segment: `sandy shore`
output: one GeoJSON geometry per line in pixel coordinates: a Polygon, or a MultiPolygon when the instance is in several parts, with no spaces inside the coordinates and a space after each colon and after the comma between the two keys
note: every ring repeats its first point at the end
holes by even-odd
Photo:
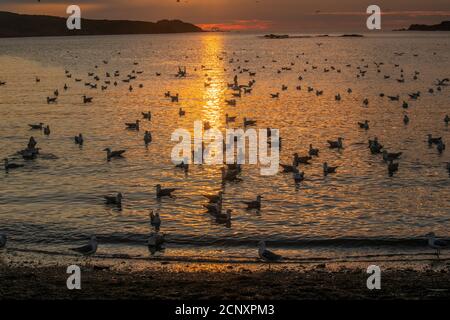
{"type": "Polygon", "coordinates": [[[223,300],[231,300],[244,299],[248,300],[271,299],[281,300],[288,299],[413,299],[448,299],[450,295],[450,269],[448,265],[443,269],[418,271],[411,269],[400,270],[388,269],[382,272],[382,290],[369,291],[366,286],[367,275],[363,269],[359,268],[354,269],[341,267],[332,271],[326,265],[319,265],[306,269],[302,266],[277,266],[269,269],[265,266],[252,267],[248,265],[158,263],[154,262],[140,269],[130,269],[126,266],[120,269],[106,265],[94,264],[82,267],[82,290],[69,291],[66,286],[66,266],[13,266],[2,264],[0,268],[0,299],[139,299],[200,300],[204,299],[223,300]]]}

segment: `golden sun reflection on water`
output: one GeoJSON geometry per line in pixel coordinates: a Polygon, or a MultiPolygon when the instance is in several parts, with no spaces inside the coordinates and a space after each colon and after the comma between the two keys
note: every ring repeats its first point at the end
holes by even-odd
{"type": "Polygon", "coordinates": [[[215,35],[208,35],[202,39],[203,48],[202,63],[205,79],[203,99],[204,103],[202,107],[202,120],[209,122],[211,128],[219,129],[222,127],[223,109],[223,102],[225,98],[225,93],[227,88],[226,80],[224,76],[224,68],[223,61],[219,59],[219,57],[223,51],[223,37],[215,35]]]}

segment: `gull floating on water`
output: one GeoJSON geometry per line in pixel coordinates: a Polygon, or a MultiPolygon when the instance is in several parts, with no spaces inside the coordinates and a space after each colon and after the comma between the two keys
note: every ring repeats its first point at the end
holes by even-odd
{"type": "Polygon", "coordinates": [[[107,152],[107,159],[108,161],[112,159],[110,158],[122,158],[124,153],[126,152],[125,150],[113,151],[112,152],[110,148],[105,148],[107,149],[102,150],[107,152]]]}
{"type": "Polygon", "coordinates": [[[126,126],[128,130],[134,130],[139,131],[140,128],[139,123],[140,125],[140,120],[136,120],[136,122],[134,123],[125,123],[125,127],[126,126]]]}
{"type": "Polygon", "coordinates": [[[332,167],[328,166],[328,164],[326,161],[323,165],[323,168],[324,176],[328,176],[326,175],[336,173],[336,171],[338,168],[338,166],[332,167]]]}
{"type": "Polygon", "coordinates": [[[144,135],[144,139],[145,145],[147,145],[151,143],[152,141],[152,136],[150,132],[148,131],[146,131],[144,135]]]}
{"type": "Polygon", "coordinates": [[[158,212],[154,213],[153,210],[151,210],[149,215],[150,219],[150,222],[151,226],[155,228],[155,231],[159,232],[161,224],[161,221],[160,216],[158,212]]]}
{"type": "Polygon", "coordinates": [[[383,160],[386,162],[388,162],[399,159],[403,153],[402,152],[396,153],[388,153],[388,151],[384,150],[382,154],[383,154],[383,160]]]}
{"type": "Polygon", "coordinates": [[[309,146],[309,155],[312,156],[319,156],[319,149],[315,148],[317,149],[313,148],[313,146],[311,143],[309,146]]]}
{"type": "Polygon", "coordinates": [[[436,144],[437,145],[442,139],[442,137],[435,138],[431,135],[433,134],[428,134],[428,143],[431,147],[432,144],[436,144]]]}
{"type": "Polygon", "coordinates": [[[388,172],[390,177],[393,177],[394,173],[396,173],[399,169],[399,163],[394,163],[393,160],[390,160],[388,167],[388,172]]]}
{"type": "Polygon", "coordinates": [[[409,117],[407,116],[409,115],[404,115],[403,121],[406,126],[410,121],[409,117]]]}
{"type": "Polygon", "coordinates": [[[293,175],[295,183],[299,183],[305,180],[305,173],[303,172],[295,172],[293,175]]]}
{"type": "Polygon", "coordinates": [[[358,122],[359,127],[362,129],[368,130],[369,128],[369,122],[370,121],[366,120],[363,122],[358,122]]]}
{"type": "Polygon", "coordinates": [[[230,223],[232,219],[232,211],[233,210],[229,209],[225,212],[227,213],[218,212],[213,216],[216,218],[216,222],[221,223],[230,223]]]}
{"type": "Polygon", "coordinates": [[[71,250],[81,254],[85,256],[89,256],[95,254],[97,250],[98,245],[97,240],[95,236],[92,236],[88,244],[84,246],[70,249],[71,250]]]}
{"type": "Polygon", "coordinates": [[[308,162],[313,159],[312,158],[311,156],[299,156],[298,153],[295,153],[294,155],[293,164],[294,166],[298,166],[300,164],[304,164],[308,165],[312,163],[308,162]]]}
{"type": "Polygon", "coordinates": [[[150,111],[146,113],[142,112],[142,115],[144,119],[151,120],[152,116],[151,112],[150,111]]]}
{"type": "Polygon", "coordinates": [[[435,235],[433,232],[426,235],[426,236],[428,239],[428,246],[436,250],[436,254],[439,260],[440,251],[449,247],[449,244],[446,242],[438,239],[437,240],[435,235]]]}
{"type": "Polygon", "coordinates": [[[343,144],[342,142],[344,139],[340,137],[339,137],[337,141],[328,140],[327,142],[328,142],[330,148],[333,149],[339,149],[343,148],[343,144]]]}
{"type": "Polygon", "coordinates": [[[92,97],[88,97],[85,95],[83,95],[83,102],[84,104],[89,103],[91,103],[93,99],[92,97]]]}
{"type": "Polygon", "coordinates": [[[446,147],[442,140],[440,140],[437,144],[437,149],[440,155],[441,154],[442,154],[446,147]]]}
{"type": "Polygon", "coordinates": [[[38,123],[40,124],[28,124],[28,125],[30,128],[30,130],[42,130],[43,128],[43,123],[38,123]]]}
{"type": "Polygon", "coordinates": [[[157,186],[156,184],[156,195],[158,199],[162,198],[163,197],[172,197],[172,193],[176,191],[178,189],[173,188],[169,188],[163,189],[159,183],[157,186]]]}
{"type": "Polygon", "coordinates": [[[123,206],[122,205],[122,201],[123,197],[122,193],[118,193],[117,195],[113,196],[104,196],[104,197],[106,204],[111,205],[115,205],[119,207],[123,206]]]}
{"type": "Polygon", "coordinates": [[[220,192],[216,195],[204,195],[202,196],[208,199],[210,203],[217,203],[222,201],[223,197],[223,193],[222,191],[220,192]]]}
{"type": "Polygon", "coordinates": [[[19,164],[9,163],[9,161],[6,157],[4,160],[4,165],[5,171],[7,171],[20,168],[24,167],[24,165],[19,164]]]}
{"type": "Polygon", "coordinates": [[[247,205],[247,210],[250,210],[255,209],[260,210],[261,208],[261,200],[264,198],[260,195],[258,195],[255,201],[243,201],[243,203],[247,205]]]}
{"type": "Polygon", "coordinates": [[[81,146],[82,144],[83,146],[84,140],[82,134],[80,133],[79,135],[74,137],[75,144],[77,144],[81,146]]]}

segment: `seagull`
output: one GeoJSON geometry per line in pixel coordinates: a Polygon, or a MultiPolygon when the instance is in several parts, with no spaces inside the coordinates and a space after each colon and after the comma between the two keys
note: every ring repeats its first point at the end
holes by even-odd
{"type": "Polygon", "coordinates": [[[383,146],[378,142],[378,138],[376,136],[374,140],[369,140],[369,148],[372,154],[379,154],[383,148],[383,146]]]}
{"type": "Polygon", "coordinates": [[[399,169],[399,163],[393,163],[393,160],[390,160],[388,167],[388,172],[390,177],[393,177],[394,173],[398,171],[399,169]]]}
{"type": "Polygon", "coordinates": [[[15,164],[13,163],[9,163],[9,161],[6,157],[4,160],[4,165],[5,171],[7,171],[20,168],[24,167],[24,165],[15,164]]]}
{"type": "Polygon", "coordinates": [[[134,123],[125,123],[126,126],[128,130],[134,130],[139,131],[139,128],[140,120],[136,120],[136,122],[134,123]]]}
{"type": "Polygon", "coordinates": [[[80,133],[79,135],[74,137],[75,144],[77,144],[81,146],[82,144],[83,146],[84,140],[82,134],[80,133]]]}
{"type": "Polygon", "coordinates": [[[395,96],[386,96],[388,97],[390,101],[399,101],[400,97],[399,95],[395,96]]]}
{"type": "Polygon", "coordinates": [[[220,223],[230,223],[232,219],[232,210],[230,209],[228,209],[225,214],[220,212],[216,213],[215,216],[217,222],[220,223]]]}
{"type": "Polygon", "coordinates": [[[330,148],[333,149],[339,149],[343,148],[343,146],[342,142],[343,138],[339,137],[337,141],[333,141],[329,140],[327,141],[328,143],[330,148]]]}
{"type": "Polygon", "coordinates": [[[238,170],[226,170],[225,168],[221,168],[222,176],[222,183],[224,183],[227,181],[231,182],[236,181],[240,181],[240,180],[237,176],[239,175],[240,171],[238,170]]]}
{"type": "Polygon", "coordinates": [[[442,154],[446,147],[442,140],[440,140],[437,144],[437,149],[440,155],[441,154],[442,154]]]}
{"type": "Polygon", "coordinates": [[[298,171],[297,167],[296,166],[294,162],[294,165],[288,165],[280,164],[280,165],[283,169],[283,173],[294,173],[298,171]]]}
{"type": "Polygon", "coordinates": [[[230,117],[227,113],[226,116],[226,122],[227,124],[231,122],[235,122],[236,121],[236,117],[230,117]]]}
{"type": "Polygon", "coordinates": [[[323,165],[323,168],[324,176],[327,176],[329,174],[336,173],[336,171],[338,168],[338,166],[334,167],[329,167],[327,162],[326,161],[323,165]]]}
{"type": "Polygon", "coordinates": [[[363,102],[363,103],[366,107],[367,105],[368,107],[369,101],[366,97],[363,102]]]}
{"type": "Polygon", "coordinates": [[[202,196],[208,199],[210,203],[217,203],[222,201],[223,197],[223,192],[221,192],[223,191],[219,192],[219,194],[215,195],[204,195],[202,196]]]}
{"type": "Polygon", "coordinates": [[[70,249],[71,250],[81,254],[85,256],[89,256],[95,254],[97,250],[97,246],[98,246],[97,240],[95,236],[92,236],[88,244],[84,246],[70,249]]]}
{"type": "Polygon", "coordinates": [[[428,143],[431,147],[432,144],[438,144],[442,139],[442,137],[437,138],[433,138],[432,134],[428,134],[428,143]]]}
{"type": "Polygon", "coordinates": [[[305,177],[304,178],[305,174],[304,172],[295,172],[293,176],[294,178],[295,183],[299,183],[303,181],[304,181],[305,177]]]}
{"type": "Polygon", "coordinates": [[[243,203],[247,205],[247,210],[250,210],[255,209],[260,210],[261,208],[261,201],[263,197],[260,195],[258,195],[256,199],[256,201],[243,201],[243,203]]]}
{"type": "Polygon", "coordinates": [[[156,232],[159,232],[161,224],[161,221],[159,213],[154,214],[153,210],[151,210],[149,215],[150,219],[150,223],[152,227],[154,227],[156,232]]]}
{"type": "Polygon", "coordinates": [[[410,121],[409,117],[407,116],[409,115],[404,115],[403,121],[406,126],[410,121]]]}
{"type": "Polygon", "coordinates": [[[162,189],[161,185],[159,184],[157,185],[156,186],[156,195],[158,199],[162,198],[163,197],[172,197],[172,193],[176,191],[178,189],[173,188],[167,189],[162,189]]]}
{"type": "Polygon", "coordinates": [[[115,205],[119,207],[119,209],[122,205],[122,201],[123,197],[122,193],[118,193],[117,195],[113,196],[104,196],[104,197],[106,204],[111,205],[115,205]]]}
{"type": "Polygon", "coordinates": [[[399,159],[402,154],[403,154],[402,152],[396,153],[388,153],[385,149],[382,154],[383,154],[383,160],[386,162],[388,162],[399,159]]]}
{"type": "Polygon", "coordinates": [[[445,86],[448,84],[446,83],[450,81],[450,79],[448,78],[446,78],[442,80],[438,79],[436,80],[436,84],[434,85],[439,86],[445,86]]]}
{"type": "Polygon", "coordinates": [[[57,97],[51,97],[53,98],[47,97],[47,102],[48,104],[52,103],[56,103],[57,101],[57,97]]]}
{"type": "Polygon", "coordinates": [[[312,160],[312,157],[310,156],[306,156],[300,157],[297,152],[296,154],[295,152],[294,157],[293,164],[294,166],[298,166],[300,164],[304,164],[308,165],[311,163],[308,161],[312,160]]]}
{"type": "Polygon", "coordinates": [[[222,201],[220,201],[216,203],[210,203],[202,206],[205,207],[207,210],[207,212],[215,216],[221,213],[222,211],[222,201]]]}
{"type": "Polygon", "coordinates": [[[113,151],[112,152],[110,148],[105,148],[107,149],[102,150],[107,152],[107,160],[110,161],[112,157],[113,158],[122,158],[124,153],[126,152],[125,150],[113,151]]]}
{"type": "Polygon", "coordinates": [[[369,121],[367,120],[366,119],[363,123],[359,122],[358,123],[359,127],[362,129],[368,130],[369,128],[369,121]]]}
{"type": "Polygon", "coordinates": [[[441,249],[445,249],[449,247],[449,244],[446,242],[438,239],[437,240],[435,235],[433,232],[426,235],[426,236],[428,239],[428,246],[436,250],[436,254],[439,260],[439,257],[441,249]]]}
{"type": "Polygon", "coordinates": [[[189,163],[188,165],[186,158],[184,162],[183,160],[180,164],[178,164],[174,167],[181,169],[182,169],[186,172],[190,171],[189,170],[189,163]]]}
{"type": "Polygon", "coordinates": [[[309,149],[309,155],[312,156],[319,156],[319,149],[314,149],[312,145],[313,144],[310,144],[309,149]]]}
{"type": "Polygon", "coordinates": [[[283,257],[270,251],[266,249],[266,245],[264,241],[260,241],[258,244],[259,247],[258,252],[260,259],[264,261],[271,262],[276,262],[281,260],[282,258],[283,257]]]}
{"type": "Polygon", "coordinates": [[[233,100],[226,100],[224,101],[228,104],[226,105],[232,106],[236,106],[236,100],[232,99],[233,100]]]}
{"type": "Polygon", "coordinates": [[[40,124],[28,124],[28,125],[30,128],[30,130],[42,130],[43,128],[43,123],[38,123],[40,124]]]}
{"type": "Polygon", "coordinates": [[[142,112],[143,119],[151,120],[152,116],[152,115],[150,111],[146,113],[142,112]]]}
{"type": "Polygon", "coordinates": [[[0,234],[0,249],[4,248],[6,247],[7,239],[6,235],[1,233],[0,234]]]}
{"type": "Polygon", "coordinates": [[[148,131],[146,131],[144,135],[144,141],[146,146],[152,142],[152,136],[150,132],[148,131]]]}
{"type": "Polygon", "coordinates": [[[83,95],[83,102],[84,104],[89,103],[91,103],[93,99],[92,97],[88,97],[85,95],[83,95]]]}
{"type": "Polygon", "coordinates": [[[251,126],[256,125],[257,121],[248,119],[244,117],[244,120],[243,120],[245,128],[247,126],[251,126]]]}

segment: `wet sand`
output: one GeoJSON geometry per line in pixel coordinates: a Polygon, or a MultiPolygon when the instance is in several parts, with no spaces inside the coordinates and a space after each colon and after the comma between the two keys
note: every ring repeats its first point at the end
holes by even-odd
{"type": "Polygon", "coordinates": [[[132,268],[122,261],[121,267],[95,263],[82,267],[81,290],[68,290],[66,286],[67,277],[66,268],[60,265],[52,266],[42,266],[24,263],[17,265],[0,264],[0,299],[113,299],[178,300],[258,300],[263,299],[276,300],[369,299],[450,299],[450,265],[444,263],[443,267],[435,270],[431,269],[418,270],[410,269],[383,269],[381,281],[381,290],[369,291],[366,286],[367,275],[365,268],[348,268],[343,266],[332,268],[326,265],[304,266],[279,266],[255,265],[180,263],[151,263],[140,269],[132,268]]]}

